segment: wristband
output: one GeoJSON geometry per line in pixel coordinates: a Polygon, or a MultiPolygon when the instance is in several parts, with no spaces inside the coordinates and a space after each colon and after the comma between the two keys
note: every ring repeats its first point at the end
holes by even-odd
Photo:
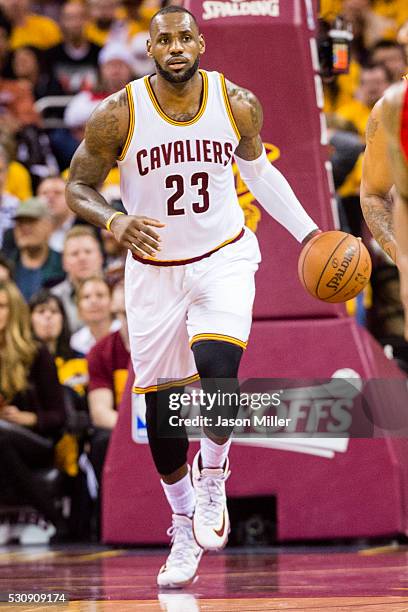
{"type": "Polygon", "coordinates": [[[109,231],[111,231],[111,225],[116,216],[120,215],[124,215],[124,213],[119,211],[115,211],[110,217],[106,223],[106,229],[109,231]]]}

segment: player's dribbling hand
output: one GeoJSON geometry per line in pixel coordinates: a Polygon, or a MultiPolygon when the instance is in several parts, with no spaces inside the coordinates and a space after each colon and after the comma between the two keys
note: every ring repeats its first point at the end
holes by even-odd
{"type": "Polygon", "coordinates": [[[129,215],[118,215],[113,221],[111,225],[111,230],[115,238],[120,244],[128,249],[135,255],[143,258],[147,256],[152,257],[156,257],[157,251],[161,250],[160,244],[161,238],[151,227],[163,228],[166,225],[157,220],[145,217],[129,215]]]}

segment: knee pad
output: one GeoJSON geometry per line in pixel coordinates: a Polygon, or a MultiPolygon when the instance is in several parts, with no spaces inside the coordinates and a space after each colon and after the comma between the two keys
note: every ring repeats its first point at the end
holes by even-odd
{"type": "MultiPolygon", "coordinates": [[[[177,432],[168,426],[169,418],[175,412],[169,410],[167,401],[167,411],[164,392],[160,392],[161,396],[158,402],[158,392],[152,392],[145,395],[146,405],[146,424],[150,450],[158,473],[163,476],[171,474],[187,462],[187,453],[189,444],[186,432],[184,427],[178,428],[177,432]]],[[[168,394],[179,390],[171,389],[165,392],[168,394]]]]}
{"type": "Polygon", "coordinates": [[[193,344],[192,348],[198,372],[201,378],[236,378],[238,375],[238,371],[243,352],[243,348],[231,343],[222,341],[204,340],[193,344]]]}

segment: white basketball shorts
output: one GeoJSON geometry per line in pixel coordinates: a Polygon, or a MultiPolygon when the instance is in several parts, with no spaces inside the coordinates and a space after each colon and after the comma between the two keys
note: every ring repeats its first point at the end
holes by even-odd
{"type": "Polygon", "coordinates": [[[191,346],[198,340],[218,340],[231,342],[245,349],[249,335],[252,319],[252,310],[255,293],[254,277],[261,259],[258,242],[251,230],[245,228],[244,236],[236,242],[227,245],[211,255],[196,262],[177,266],[159,266],[141,263],[133,259],[129,251],[126,264],[125,283],[126,304],[132,361],[136,378],[134,393],[144,393],[183,384],[199,379],[191,346]]]}

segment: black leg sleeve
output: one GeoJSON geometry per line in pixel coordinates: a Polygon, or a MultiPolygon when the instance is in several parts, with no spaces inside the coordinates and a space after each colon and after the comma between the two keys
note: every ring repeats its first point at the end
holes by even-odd
{"type": "Polygon", "coordinates": [[[171,474],[185,464],[187,460],[187,454],[189,443],[184,425],[175,428],[170,425],[170,417],[179,413],[169,409],[169,403],[170,395],[174,393],[178,394],[183,393],[184,388],[177,387],[163,391],[147,393],[145,396],[146,404],[146,422],[149,444],[155,465],[160,475],[167,475],[171,474]]]}
{"type": "Polygon", "coordinates": [[[233,424],[223,425],[216,425],[219,418],[234,421],[238,413],[239,407],[239,394],[238,371],[243,352],[240,347],[231,343],[220,341],[201,341],[194,344],[192,348],[198,372],[200,376],[203,391],[217,398],[211,410],[207,410],[207,405],[201,406],[201,414],[212,418],[213,425],[205,428],[216,436],[222,438],[230,436],[233,430],[233,424]]]}

